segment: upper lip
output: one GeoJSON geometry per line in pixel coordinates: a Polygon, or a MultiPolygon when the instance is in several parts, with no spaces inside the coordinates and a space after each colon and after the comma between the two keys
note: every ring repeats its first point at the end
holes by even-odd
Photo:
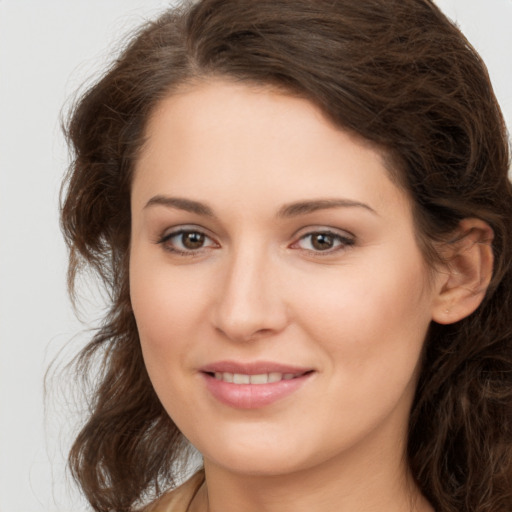
{"type": "Polygon", "coordinates": [[[266,361],[259,361],[246,363],[231,361],[218,361],[201,367],[200,371],[204,373],[230,373],[237,374],[256,375],[270,373],[276,373],[300,375],[312,371],[314,368],[302,367],[298,366],[266,361]]]}

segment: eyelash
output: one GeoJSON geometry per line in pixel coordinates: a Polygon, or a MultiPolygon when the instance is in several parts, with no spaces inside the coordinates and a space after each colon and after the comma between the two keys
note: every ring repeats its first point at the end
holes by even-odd
{"type": "Polygon", "coordinates": [[[316,256],[327,256],[342,251],[355,244],[355,238],[347,234],[345,235],[326,229],[318,229],[320,230],[310,231],[303,235],[289,247],[296,248],[300,242],[310,238],[310,245],[312,242],[312,237],[317,236],[329,237],[334,244],[338,243],[332,247],[325,250],[302,248],[305,251],[316,256]]]}
{"type": "MultiPolygon", "coordinates": [[[[198,256],[205,250],[212,248],[217,248],[220,246],[214,240],[200,229],[186,228],[182,228],[163,235],[157,242],[159,244],[163,246],[164,250],[181,256],[190,257],[198,256]],[[205,240],[209,240],[210,243],[194,249],[180,249],[170,241],[174,238],[182,236],[180,243],[183,247],[183,235],[198,235],[205,240]]],[[[296,241],[288,246],[293,249],[301,249],[310,254],[317,256],[327,256],[342,251],[355,244],[355,237],[345,235],[326,229],[311,231],[303,235],[296,241]],[[312,246],[311,238],[316,236],[328,237],[333,244],[338,244],[325,250],[305,248],[302,248],[298,245],[303,241],[309,238],[312,246]]]]}
{"type": "Polygon", "coordinates": [[[204,250],[214,246],[219,246],[214,240],[201,230],[192,228],[181,228],[177,230],[163,235],[157,242],[157,243],[162,245],[165,250],[181,256],[191,257],[199,255],[204,250]],[[183,235],[199,235],[212,243],[210,245],[198,247],[197,249],[183,249],[177,248],[175,244],[170,243],[173,238],[182,236],[180,244],[183,244],[183,235]]]}

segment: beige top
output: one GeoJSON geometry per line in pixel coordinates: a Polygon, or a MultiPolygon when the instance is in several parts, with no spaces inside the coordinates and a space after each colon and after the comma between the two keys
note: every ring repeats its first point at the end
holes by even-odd
{"type": "Polygon", "coordinates": [[[199,489],[204,482],[205,477],[203,469],[193,475],[190,479],[177,488],[164,495],[149,507],[145,512],[187,512],[190,504],[199,489]]]}

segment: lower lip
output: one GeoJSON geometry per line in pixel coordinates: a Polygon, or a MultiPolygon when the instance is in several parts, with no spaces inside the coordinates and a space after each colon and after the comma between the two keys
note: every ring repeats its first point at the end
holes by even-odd
{"type": "Polygon", "coordinates": [[[277,382],[264,384],[235,384],[222,381],[207,373],[202,373],[208,389],[215,398],[222,403],[231,407],[241,409],[255,409],[264,407],[272,404],[290,395],[296,391],[312,376],[311,372],[289,380],[282,380],[277,382]]]}

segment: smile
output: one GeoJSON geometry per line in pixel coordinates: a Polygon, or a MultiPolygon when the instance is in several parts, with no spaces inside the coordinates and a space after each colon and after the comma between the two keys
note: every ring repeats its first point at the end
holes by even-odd
{"type": "Polygon", "coordinates": [[[242,363],[230,361],[223,361],[202,367],[199,372],[208,392],[217,401],[234,409],[257,409],[269,406],[286,398],[295,395],[317,373],[314,369],[287,365],[271,362],[264,362],[242,363]]]}
{"type": "Polygon", "coordinates": [[[301,375],[302,374],[284,373],[275,372],[267,373],[263,373],[254,375],[238,373],[222,372],[215,372],[214,375],[215,379],[224,382],[238,384],[254,384],[258,385],[278,382],[284,380],[291,380],[301,375]]]}

